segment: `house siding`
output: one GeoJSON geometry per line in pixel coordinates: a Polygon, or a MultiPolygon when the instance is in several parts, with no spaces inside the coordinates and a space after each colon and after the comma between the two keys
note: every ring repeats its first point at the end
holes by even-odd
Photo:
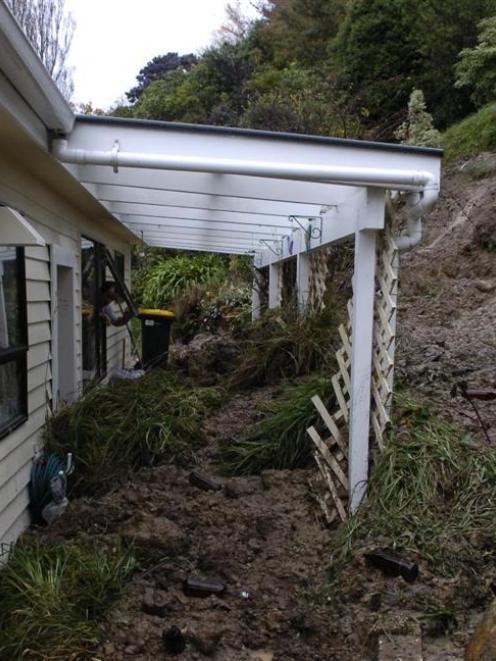
{"type": "MultiPolygon", "coordinates": [[[[47,242],[47,247],[25,247],[26,292],[29,350],[27,355],[28,421],[0,441],[0,545],[10,545],[29,524],[29,500],[28,489],[32,459],[37,449],[41,447],[43,425],[52,408],[53,397],[52,350],[54,315],[53,287],[51,255],[51,246],[59,246],[72,253],[74,274],[76,394],[80,394],[82,387],[82,352],[81,329],[80,243],[82,234],[103,243],[111,250],[117,250],[125,256],[127,277],[129,277],[130,247],[107,229],[103,223],[85,217],[54,190],[49,189],[17,163],[0,156],[0,203],[20,209],[47,242]]],[[[107,363],[109,369],[122,366],[123,342],[129,358],[129,346],[125,328],[110,327],[107,332],[107,363]]]]}

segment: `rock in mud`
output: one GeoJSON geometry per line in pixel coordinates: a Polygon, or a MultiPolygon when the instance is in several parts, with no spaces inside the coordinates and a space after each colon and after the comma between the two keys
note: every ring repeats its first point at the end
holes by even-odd
{"type": "Polygon", "coordinates": [[[142,609],[146,614],[158,617],[165,617],[167,610],[167,605],[166,600],[161,592],[150,588],[146,588],[142,603],[142,609]]]}
{"type": "Polygon", "coordinates": [[[185,649],[186,645],[186,641],[184,636],[181,630],[177,626],[173,625],[168,629],[163,631],[162,637],[163,643],[166,650],[171,654],[177,655],[182,653],[185,649]]]}
{"type": "Polygon", "coordinates": [[[177,554],[185,550],[188,545],[188,538],[175,523],[164,517],[157,517],[147,514],[142,514],[139,520],[131,521],[126,528],[121,532],[124,539],[129,541],[133,544],[140,550],[148,554],[153,554],[157,552],[165,554],[177,554]]]}
{"type": "Polygon", "coordinates": [[[198,651],[207,656],[213,656],[221,640],[223,634],[222,630],[205,625],[204,627],[199,626],[192,631],[189,637],[193,645],[198,651]]]}
{"type": "Polygon", "coordinates": [[[199,488],[205,491],[218,491],[222,488],[221,484],[217,482],[207,475],[202,473],[198,471],[192,471],[189,476],[189,480],[190,484],[199,488]]]}
{"type": "Polygon", "coordinates": [[[476,629],[469,643],[465,652],[465,661],[494,661],[496,658],[496,601],[495,599],[484,616],[482,621],[476,629]]]}
{"type": "Polygon", "coordinates": [[[233,478],[224,486],[225,495],[230,498],[238,498],[253,495],[263,491],[263,484],[261,479],[256,476],[243,478],[233,478]]]}
{"type": "Polygon", "coordinates": [[[226,588],[224,584],[217,582],[204,581],[204,580],[194,577],[189,577],[184,584],[184,591],[187,596],[204,598],[213,595],[221,595],[225,592],[226,588]]]}

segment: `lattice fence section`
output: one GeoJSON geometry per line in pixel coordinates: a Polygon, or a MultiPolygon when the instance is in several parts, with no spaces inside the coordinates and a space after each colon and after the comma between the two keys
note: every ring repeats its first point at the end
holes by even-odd
{"type": "Polygon", "coordinates": [[[372,378],[372,401],[371,421],[375,438],[380,449],[384,449],[384,435],[391,422],[391,413],[393,393],[394,361],[395,352],[399,262],[398,249],[393,237],[390,223],[389,222],[379,244],[378,251],[378,260],[376,270],[376,283],[374,341],[372,378]]]}
{"type": "Polygon", "coordinates": [[[339,369],[331,380],[338,407],[335,413],[331,415],[320,398],[316,396],[312,397],[312,402],[316,408],[330,436],[324,440],[314,426],[306,429],[315,446],[314,457],[329,492],[320,503],[328,522],[332,522],[336,512],[343,521],[347,518],[348,486],[347,472],[348,468],[348,445],[347,430],[349,419],[351,384],[350,379],[351,357],[351,331],[352,305],[349,301],[348,308],[348,324],[339,326],[339,332],[342,344],[341,348],[335,353],[339,369]],[[330,510],[327,503],[331,498],[335,509],[330,510]]]}
{"type": "Polygon", "coordinates": [[[310,255],[310,271],[309,302],[309,306],[311,310],[320,311],[323,307],[329,269],[329,256],[333,248],[329,247],[313,251],[310,255]]]}
{"type": "MultiPolygon", "coordinates": [[[[315,445],[314,456],[320,472],[329,493],[319,501],[328,522],[339,516],[342,520],[346,519],[349,493],[347,476],[348,460],[348,435],[351,383],[351,372],[352,302],[348,302],[348,323],[339,327],[341,347],[336,353],[339,370],[332,378],[332,385],[339,408],[331,415],[319,397],[315,396],[312,400],[329,435],[325,440],[312,425],[307,431],[315,445]],[[331,501],[334,507],[328,508],[331,501]]],[[[374,435],[380,448],[384,448],[384,434],[390,423],[392,401],[398,288],[398,249],[394,240],[389,222],[379,242],[377,253],[374,340],[372,375],[372,399],[371,422],[374,435]]],[[[322,275],[324,258],[319,254],[318,267],[322,270],[315,278],[315,296],[317,301],[322,275]]],[[[324,293],[327,273],[327,253],[325,259],[324,293]]]]}

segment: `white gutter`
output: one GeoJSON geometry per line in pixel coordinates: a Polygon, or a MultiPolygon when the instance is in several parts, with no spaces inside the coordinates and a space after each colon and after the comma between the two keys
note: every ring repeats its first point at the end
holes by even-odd
{"type": "Polygon", "coordinates": [[[128,152],[119,152],[119,142],[116,142],[112,151],[87,150],[69,148],[66,140],[58,139],[53,141],[52,148],[53,155],[62,162],[75,164],[112,166],[116,171],[121,167],[173,170],[254,176],[320,182],[339,183],[347,185],[368,186],[401,190],[423,191],[426,186],[433,183],[433,175],[426,171],[373,168],[346,167],[316,164],[312,165],[291,162],[285,163],[265,161],[248,161],[228,158],[201,157],[128,152]]]}

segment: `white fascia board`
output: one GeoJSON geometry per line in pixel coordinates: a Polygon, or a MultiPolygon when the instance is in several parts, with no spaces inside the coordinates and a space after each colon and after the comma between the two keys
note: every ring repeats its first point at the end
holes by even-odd
{"type": "Polygon", "coordinates": [[[265,216],[279,216],[287,219],[289,215],[313,216],[318,215],[320,210],[320,204],[303,204],[292,202],[269,201],[254,199],[246,199],[226,196],[222,197],[203,193],[186,193],[162,190],[131,188],[120,186],[85,184],[92,194],[102,202],[131,203],[144,205],[159,206],[166,208],[191,208],[205,210],[232,212],[265,216]]]}
{"type": "Polygon", "coordinates": [[[164,123],[130,122],[108,119],[101,121],[82,118],[78,118],[66,148],[78,158],[93,153],[96,158],[85,162],[95,162],[106,153],[111,153],[116,143],[121,165],[130,165],[138,159],[141,167],[175,169],[200,172],[215,172],[222,177],[227,174],[237,174],[297,180],[339,182],[349,185],[363,185],[392,188],[383,182],[396,183],[394,187],[403,190],[420,190],[425,184],[414,174],[429,173],[429,181],[436,180],[439,184],[440,170],[440,153],[422,149],[416,150],[395,146],[347,141],[328,141],[294,136],[290,139],[283,139],[275,134],[223,130],[217,131],[195,127],[181,127],[164,123]],[[412,177],[406,177],[401,173],[413,173],[412,177]]]}
{"type": "Polygon", "coordinates": [[[40,146],[44,149],[48,149],[48,137],[45,125],[23,99],[19,95],[5,76],[0,72],[0,107],[12,117],[14,117],[17,122],[28,135],[32,139],[40,146]]]}
{"type": "Polygon", "coordinates": [[[148,245],[157,245],[163,247],[168,247],[172,246],[180,248],[184,246],[196,246],[205,250],[209,250],[213,248],[221,248],[231,250],[236,250],[242,253],[254,252],[254,248],[248,243],[241,242],[233,239],[210,239],[208,240],[191,237],[150,237],[149,241],[145,240],[148,245]]]}
{"type": "Polygon", "coordinates": [[[227,223],[222,223],[198,221],[187,221],[180,219],[166,219],[159,221],[161,223],[147,222],[147,218],[121,215],[120,218],[125,225],[134,231],[142,232],[166,232],[178,230],[187,230],[192,232],[207,233],[215,234],[221,232],[233,233],[237,235],[258,236],[269,239],[272,237],[276,238],[291,233],[291,227],[285,230],[269,228],[257,225],[239,225],[227,223]]]}
{"type": "Polygon", "coordinates": [[[66,101],[10,11],[5,2],[0,2],[0,69],[11,84],[48,129],[65,133],[69,133],[73,129],[75,117],[69,105],[66,101]]]}
{"type": "Polygon", "coordinates": [[[130,216],[148,218],[156,218],[158,223],[160,219],[178,219],[203,221],[208,223],[219,222],[247,225],[271,227],[283,229],[290,229],[290,223],[288,219],[277,216],[250,214],[231,212],[197,209],[188,207],[171,209],[167,207],[152,205],[144,206],[146,205],[123,203],[110,203],[108,207],[112,212],[121,216],[130,216]]]}
{"type": "Polygon", "coordinates": [[[267,179],[260,177],[236,175],[225,175],[191,172],[146,170],[139,168],[122,168],[115,174],[110,167],[94,165],[70,165],[65,165],[81,183],[89,184],[119,186],[144,190],[155,190],[208,195],[214,196],[314,205],[318,206],[338,204],[348,193],[348,187],[329,184],[287,180],[267,179]]]}

